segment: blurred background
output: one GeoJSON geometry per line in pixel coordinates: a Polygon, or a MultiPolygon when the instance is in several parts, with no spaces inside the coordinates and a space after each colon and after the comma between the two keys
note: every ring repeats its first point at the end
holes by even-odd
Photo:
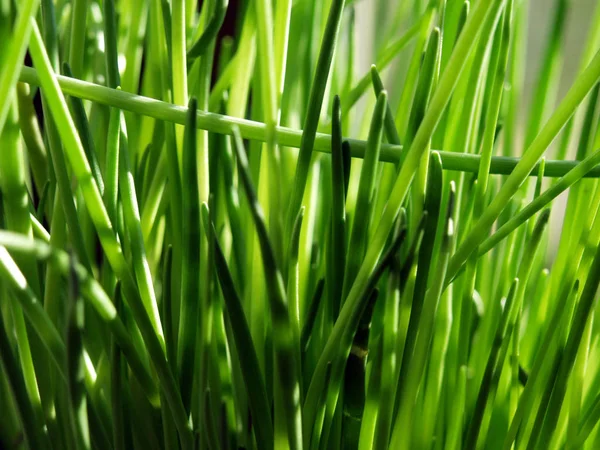
{"type": "MultiPolygon", "coordinates": [[[[526,113],[530,102],[543,58],[545,43],[551,33],[554,13],[553,9],[558,2],[554,0],[529,0],[529,22],[526,77],[522,113],[526,113]]],[[[572,83],[577,73],[581,54],[589,29],[592,16],[598,0],[569,0],[568,5],[566,39],[564,43],[563,66],[558,98],[562,98],[572,83]]],[[[378,22],[377,17],[393,18],[397,8],[406,2],[400,1],[388,1],[356,0],[356,12],[357,46],[360,50],[357,60],[356,74],[361,75],[367,72],[375,60],[372,42],[377,42],[377,34],[381,32],[378,22]]],[[[389,86],[390,92],[394,86],[389,86]]],[[[391,92],[392,96],[397,93],[391,92]]]]}
{"type": "MultiPolygon", "coordinates": [[[[530,105],[543,61],[547,41],[551,35],[555,13],[554,9],[561,0],[529,0],[529,8],[527,47],[527,61],[523,100],[520,112],[525,125],[530,105]]],[[[587,40],[592,17],[598,0],[566,0],[567,8],[566,26],[561,73],[557,99],[557,104],[571,86],[579,69],[581,55],[587,40]]],[[[357,59],[356,75],[361,75],[367,72],[375,60],[372,43],[377,41],[378,33],[381,34],[381,28],[379,21],[393,18],[398,7],[405,3],[400,1],[389,1],[357,0],[356,5],[356,29],[361,30],[357,35],[356,47],[360,49],[357,59]]],[[[558,243],[568,192],[554,200],[551,217],[549,258],[552,259],[558,243]]],[[[399,97],[399,92],[394,92],[393,81],[399,71],[387,76],[387,86],[392,100],[399,97]]],[[[574,160],[576,151],[572,144],[567,156],[574,160]]],[[[553,152],[551,148],[547,153],[552,157],[553,152]]],[[[402,55],[409,55],[408,51],[402,55]]],[[[522,134],[526,130],[520,129],[522,134]]],[[[557,138],[555,144],[561,139],[557,138]]]]}

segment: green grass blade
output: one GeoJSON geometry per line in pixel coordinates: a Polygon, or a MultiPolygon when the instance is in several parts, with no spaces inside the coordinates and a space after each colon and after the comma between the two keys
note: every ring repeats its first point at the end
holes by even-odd
{"type": "Polygon", "coordinates": [[[452,259],[448,273],[448,279],[452,279],[462,264],[472,252],[484,239],[491,226],[506,206],[511,197],[515,194],[538,160],[574,112],[578,106],[600,77],[600,53],[598,53],[587,68],[575,81],[562,102],[524,154],[522,158],[491,203],[474,226],[470,233],[457,250],[452,259]]]}
{"type": "Polygon", "coordinates": [[[297,165],[288,210],[288,222],[287,229],[291,229],[292,223],[302,202],[311,158],[314,147],[319,120],[327,82],[329,75],[336,43],[338,36],[345,0],[332,0],[314,77],[311,88],[309,103],[305,118],[297,165]]]}
{"type": "Polygon", "coordinates": [[[30,34],[32,30],[30,18],[36,15],[39,4],[39,0],[26,0],[20,6],[16,22],[8,46],[8,50],[4,49],[5,53],[2,59],[2,69],[0,72],[0,98],[4,99],[0,107],[0,132],[3,128],[8,115],[11,103],[6,101],[17,82],[19,70],[27,49],[30,34]]]}
{"type": "Polygon", "coordinates": [[[196,337],[199,317],[200,291],[199,275],[200,265],[199,255],[200,249],[200,205],[198,181],[197,152],[197,145],[195,124],[197,101],[190,99],[189,120],[185,130],[184,143],[182,184],[186,187],[182,191],[183,218],[182,243],[182,256],[184,260],[182,267],[182,291],[177,361],[182,397],[189,412],[192,390],[192,384],[197,365],[196,358],[196,337]]]}
{"type": "Polygon", "coordinates": [[[235,148],[244,189],[250,205],[252,214],[259,240],[263,262],[271,312],[271,316],[274,338],[273,340],[278,377],[282,387],[284,415],[287,431],[287,437],[288,443],[292,449],[302,449],[302,419],[299,400],[299,368],[296,367],[298,359],[296,355],[299,349],[295,349],[293,332],[290,327],[290,318],[288,310],[288,304],[282,277],[277,265],[273,249],[271,245],[264,220],[264,216],[251,181],[247,160],[241,138],[238,131],[234,129],[235,148]]]}
{"type": "Polygon", "coordinates": [[[205,223],[204,227],[214,245],[215,251],[214,255],[217,275],[218,275],[227,311],[232,325],[232,329],[243,377],[246,385],[251,413],[254,418],[254,424],[257,443],[260,448],[268,449],[272,447],[273,437],[273,428],[269,403],[265,385],[252,339],[250,330],[240,298],[236,291],[233,280],[229,271],[226,260],[220,245],[216,239],[216,234],[212,224],[208,223],[208,211],[206,205],[202,207],[202,219],[205,223]]]}
{"type": "Polygon", "coordinates": [[[29,447],[43,449],[48,448],[48,443],[46,438],[43,433],[42,426],[37,420],[34,410],[29,398],[23,377],[23,373],[19,369],[19,363],[13,353],[5,325],[3,320],[0,320],[0,356],[2,363],[2,371],[5,375],[12,393],[18,412],[19,417],[23,426],[24,437],[29,447]]]}
{"type": "Polygon", "coordinates": [[[350,250],[347,255],[344,277],[344,286],[342,296],[342,301],[346,298],[358,271],[368,244],[369,227],[372,211],[372,200],[375,187],[376,173],[383,134],[383,125],[387,107],[387,94],[384,90],[379,96],[372,117],[367,148],[361,170],[356,203],[354,213],[357,218],[353,222],[348,246],[350,250]]]}
{"type": "Polygon", "coordinates": [[[504,224],[491,236],[482,243],[479,248],[479,256],[483,255],[495,247],[501,241],[538,212],[551,203],[558,196],[579,181],[600,162],[600,150],[590,155],[560,179],[542,194],[537,196],[533,201],[511,218],[504,224]]]}
{"type": "Polygon", "coordinates": [[[209,22],[207,24],[200,37],[188,51],[187,56],[188,63],[194,59],[203,55],[209,45],[216,37],[224,21],[228,6],[229,0],[218,0],[215,4],[215,8],[209,22]]]}

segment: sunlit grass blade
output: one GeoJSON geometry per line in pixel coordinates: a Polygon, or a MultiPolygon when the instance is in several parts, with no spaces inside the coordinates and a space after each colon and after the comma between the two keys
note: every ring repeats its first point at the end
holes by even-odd
{"type": "Polygon", "coordinates": [[[19,365],[16,358],[13,353],[5,325],[3,320],[0,320],[0,356],[2,363],[2,371],[6,377],[14,398],[19,417],[23,426],[24,438],[30,448],[36,448],[43,449],[48,448],[47,444],[48,442],[43,433],[42,426],[36,418],[36,415],[29,399],[22,372],[18,369],[19,365]]]}
{"type": "Polygon", "coordinates": [[[2,59],[2,69],[0,72],[0,97],[3,101],[0,107],[0,132],[3,128],[10,108],[10,102],[6,101],[9,97],[11,92],[16,84],[20,67],[26,52],[29,39],[32,29],[30,17],[36,15],[39,4],[39,0],[25,0],[19,7],[17,18],[8,46],[8,50],[4,47],[5,54],[2,59]]]}
{"type": "Polygon", "coordinates": [[[479,255],[482,255],[494,248],[497,244],[530,218],[550,203],[563,192],[580,180],[593,168],[600,163],[600,150],[590,155],[543,193],[537,196],[533,201],[520,211],[481,244],[479,248],[479,255]]]}
{"type": "Polygon", "coordinates": [[[483,241],[491,226],[505,207],[510,199],[517,191],[545,150],[566,123],[580,103],[595,84],[600,76],[600,54],[598,52],[588,67],[575,81],[562,102],[524,154],[522,158],[491,203],[474,226],[469,235],[462,243],[452,258],[447,276],[452,279],[469,254],[483,241]]]}
{"type": "MultiPolygon", "coordinates": [[[[422,27],[427,16],[423,15],[421,19],[410,27],[404,34],[382,51],[381,55],[375,65],[382,71],[391,63],[398,53],[402,51],[411,41],[422,27]]],[[[348,93],[342,100],[343,107],[342,111],[344,115],[352,108],[368,88],[370,81],[371,74],[365,74],[361,79],[348,93]]]]}

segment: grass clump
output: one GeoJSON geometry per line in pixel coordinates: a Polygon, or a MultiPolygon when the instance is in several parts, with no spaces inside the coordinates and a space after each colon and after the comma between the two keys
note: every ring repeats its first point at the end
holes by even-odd
{"type": "Polygon", "coordinates": [[[521,0],[399,2],[336,0],[229,1],[225,0],[8,0],[0,3],[0,402],[0,448],[124,449],[129,448],[363,449],[598,448],[600,444],[600,333],[594,317],[600,278],[600,87],[600,7],[596,8],[576,79],[561,99],[558,93],[569,0],[552,1],[553,21],[530,105],[524,99],[529,1],[521,0]],[[376,65],[362,75],[355,70],[359,41],[372,46],[376,65]],[[379,27],[372,39],[358,27],[357,15],[372,7],[379,27]],[[552,207],[562,219],[558,240],[549,232],[552,207]],[[564,212],[552,201],[568,193],[564,212]]]}

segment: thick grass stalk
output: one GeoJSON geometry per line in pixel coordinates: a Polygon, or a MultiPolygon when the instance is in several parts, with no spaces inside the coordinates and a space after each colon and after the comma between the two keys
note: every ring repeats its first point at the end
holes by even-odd
{"type": "MultiPolygon", "coordinates": [[[[163,101],[141,96],[83,81],[56,75],[59,86],[64,93],[102,104],[116,107],[176,124],[185,125],[187,109],[163,101]]],[[[231,135],[233,125],[238,127],[242,138],[266,142],[265,124],[259,122],[240,118],[237,114],[230,116],[200,111],[198,113],[197,127],[216,133],[231,135]]],[[[441,150],[436,150],[441,156],[444,170],[478,173],[480,156],[441,150]]],[[[275,129],[276,142],[283,146],[300,148],[303,131],[281,126],[275,129]]],[[[520,158],[495,156],[491,162],[489,174],[510,175],[520,162],[520,158]]],[[[561,177],[577,165],[578,161],[546,160],[545,177],[561,177]]],[[[401,145],[383,143],[381,147],[380,161],[385,162],[398,162],[403,149],[401,145]]],[[[331,135],[316,132],[314,151],[331,153],[331,135]]],[[[349,145],[352,157],[364,158],[367,142],[359,139],[345,138],[349,145]]],[[[40,85],[39,73],[30,67],[24,67],[18,80],[33,85],[40,85]]],[[[535,162],[527,176],[536,176],[539,164],[535,162]]],[[[600,177],[600,167],[596,167],[587,175],[591,177],[600,177]]],[[[242,103],[235,111],[242,111],[242,103]]]]}

